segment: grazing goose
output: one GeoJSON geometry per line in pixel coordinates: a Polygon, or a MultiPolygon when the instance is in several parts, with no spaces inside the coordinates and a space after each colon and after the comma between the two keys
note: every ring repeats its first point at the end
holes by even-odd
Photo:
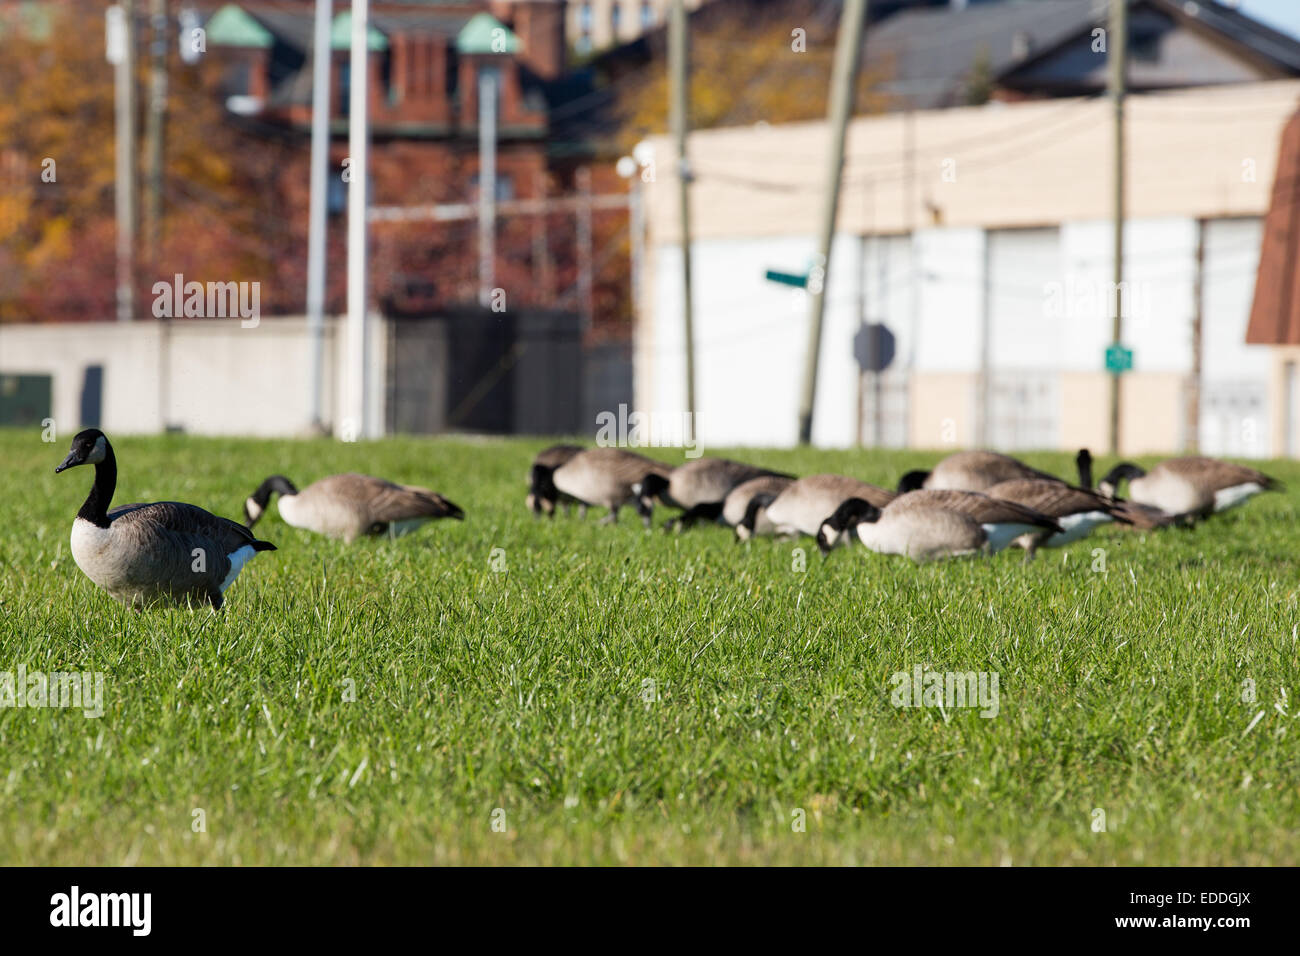
{"type": "Polygon", "coordinates": [[[116,485],[117,469],[114,451],[106,436],[97,429],[86,429],[75,436],[66,459],[55,469],[56,474],[83,464],[95,464],[95,478],[90,491],[75,520],[71,534],[71,551],[77,565],[96,585],[124,604],[137,607],[163,600],[183,605],[193,601],[210,603],[215,610],[223,607],[224,595],[247,562],[258,552],[277,550],[273,544],[259,540],[239,524],[190,504],[171,502],[127,505],[108,510],[116,485]]]}
{"type": "Polygon", "coordinates": [[[1039,471],[1009,456],[987,451],[964,451],[950,455],[942,460],[930,471],[909,471],[901,477],[897,489],[899,494],[920,489],[941,490],[958,490],[982,492],[1000,482],[1015,479],[1034,479],[1060,481],[1055,476],[1039,471]]]}
{"type": "Polygon", "coordinates": [[[601,524],[616,523],[619,508],[626,504],[634,503],[646,526],[650,525],[650,512],[639,499],[635,489],[650,474],[666,476],[671,470],[670,466],[641,455],[614,447],[596,447],[579,452],[557,467],[534,465],[532,472],[532,494],[537,502],[551,501],[551,507],[562,496],[569,496],[581,503],[609,508],[609,514],[601,520],[601,524]]]}
{"type": "Polygon", "coordinates": [[[688,527],[698,520],[716,521],[721,517],[726,497],[738,485],[756,478],[771,477],[793,480],[793,476],[730,460],[718,458],[698,458],[675,468],[667,475],[650,473],[635,487],[641,512],[652,511],[656,496],[666,505],[681,509],[683,513],[664,524],[665,531],[675,526],[688,527]]]}
{"type": "MultiPolygon", "coordinates": [[[[566,444],[558,444],[549,447],[538,453],[534,460],[526,481],[529,485],[530,490],[525,504],[535,517],[545,513],[549,518],[555,515],[556,500],[539,498],[532,490],[533,470],[539,466],[551,469],[558,467],[583,450],[581,446],[566,444]]],[[[568,495],[561,495],[558,500],[564,507],[566,517],[574,503],[578,503],[578,513],[580,518],[585,517],[587,506],[568,495]]]]}
{"type": "Polygon", "coordinates": [[[1257,470],[1228,462],[1204,457],[1168,458],[1147,472],[1133,463],[1124,462],[1117,465],[1099,482],[1098,491],[1105,496],[1114,498],[1121,482],[1127,480],[1129,484],[1129,496],[1135,503],[1156,508],[1172,516],[1188,515],[1202,518],[1238,506],[1260,492],[1280,489],[1280,483],[1257,470]]]}
{"type": "Polygon", "coordinates": [[[1059,547],[1083,538],[1099,525],[1116,521],[1126,524],[1133,523],[1122,503],[1107,499],[1090,490],[1070,486],[1061,482],[1036,479],[1014,479],[993,485],[986,493],[989,497],[1017,503],[1057,520],[1062,530],[1037,529],[1016,539],[1014,543],[1025,550],[1027,560],[1034,558],[1037,547],[1059,547]]]}
{"type": "Polygon", "coordinates": [[[918,562],[981,553],[996,553],[1024,534],[1046,529],[1049,533],[1063,530],[1053,519],[1013,502],[995,499],[979,493],[944,490],[921,490],[898,496],[883,509],[856,497],[845,501],[824,521],[817,534],[818,547],[825,553],[829,552],[846,533],[853,534],[866,546],[877,553],[905,555],[918,562]]]}
{"type": "Polygon", "coordinates": [[[280,517],[291,526],[351,542],[364,535],[388,535],[395,537],[408,533],[431,519],[448,518],[463,519],[465,512],[444,497],[422,487],[401,485],[371,476],[350,473],[325,477],[299,490],[286,477],[275,475],[264,480],[244,504],[246,523],[250,530],[264,513],[273,494],[278,493],[280,517]]]}
{"type": "Polygon", "coordinates": [[[854,497],[866,500],[878,507],[885,507],[894,497],[893,493],[847,476],[832,474],[819,474],[795,480],[777,494],[756,494],[750,500],[743,518],[735,527],[737,537],[745,541],[760,533],[769,533],[784,536],[799,534],[816,535],[824,520],[846,499],[854,497]]]}
{"type": "MultiPolygon", "coordinates": [[[[722,518],[725,524],[734,528],[740,525],[744,519],[750,503],[757,495],[765,495],[773,499],[796,479],[769,475],[751,479],[740,484],[729,492],[723,503],[722,518]]],[[[766,518],[766,511],[764,507],[761,514],[756,515],[755,534],[766,535],[774,532],[766,518]]]]}
{"type": "MultiPolygon", "coordinates": [[[[1121,499],[1098,491],[1100,495],[1112,504],[1115,510],[1117,520],[1136,530],[1149,530],[1173,526],[1187,527],[1195,523],[1196,514],[1187,512],[1172,514],[1152,505],[1121,499]]],[[[1093,489],[1093,463],[1091,454],[1087,448],[1082,448],[1076,456],[1076,462],[1079,478],[1079,486],[1086,489],[1093,489]]]]}

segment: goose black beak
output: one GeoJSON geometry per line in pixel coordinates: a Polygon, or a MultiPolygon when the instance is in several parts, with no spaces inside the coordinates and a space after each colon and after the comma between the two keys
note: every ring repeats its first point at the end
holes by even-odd
{"type": "Polygon", "coordinates": [[[54,471],[57,474],[83,463],[76,458],[75,453],[70,453],[61,464],[56,467],[54,471]]]}

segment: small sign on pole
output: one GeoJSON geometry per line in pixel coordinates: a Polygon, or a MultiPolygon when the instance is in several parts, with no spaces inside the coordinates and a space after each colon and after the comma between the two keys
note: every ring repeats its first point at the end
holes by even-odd
{"type": "Polygon", "coordinates": [[[1105,350],[1105,367],[1108,372],[1117,375],[1133,369],[1133,351],[1123,346],[1119,343],[1113,343],[1105,350]]]}
{"type": "Polygon", "coordinates": [[[777,283],[799,288],[806,288],[808,283],[808,277],[805,273],[803,275],[778,271],[769,269],[765,273],[765,277],[768,281],[772,281],[777,283]]]}

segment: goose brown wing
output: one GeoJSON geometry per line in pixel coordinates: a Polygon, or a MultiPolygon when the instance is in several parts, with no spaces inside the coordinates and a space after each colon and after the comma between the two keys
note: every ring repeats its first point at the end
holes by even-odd
{"type": "Polygon", "coordinates": [[[917,490],[900,497],[899,502],[910,499],[917,506],[939,508],[965,514],[982,524],[1019,523],[1062,531],[1055,519],[1036,510],[1013,501],[994,498],[980,493],[943,490],[917,490]]]}
{"type": "Polygon", "coordinates": [[[998,483],[985,493],[991,497],[1018,503],[1053,518],[1059,518],[1075,514],[1097,511],[1112,513],[1113,505],[1096,493],[1059,482],[1039,479],[1017,479],[998,483]]]}
{"type": "Polygon", "coordinates": [[[1035,479],[1051,481],[1061,481],[1055,476],[1038,470],[1010,456],[988,451],[966,451],[954,453],[937,464],[933,471],[954,477],[963,475],[984,487],[1003,481],[1021,479],[1035,479]]]}
{"type": "Polygon", "coordinates": [[[853,497],[863,498],[876,508],[883,508],[895,499],[895,494],[885,489],[858,480],[848,476],[829,473],[809,476],[795,481],[786,491],[793,496],[806,495],[825,495],[835,499],[836,504],[853,497]]]}
{"type": "Polygon", "coordinates": [[[752,479],[763,477],[792,477],[741,462],[717,458],[702,458],[687,462],[673,471],[669,479],[672,496],[681,504],[688,507],[707,502],[722,501],[731,490],[752,479]]]}
{"type": "Polygon", "coordinates": [[[1147,530],[1173,526],[1189,526],[1195,523],[1196,514],[1191,512],[1172,514],[1152,505],[1143,504],[1123,499],[1117,499],[1112,502],[1112,514],[1117,520],[1132,525],[1135,529],[1147,530]]]}
{"type": "Polygon", "coordinates": [[[441,496],[427,489],[415,486],[406,486],[368,475],[348,474],[333,477],[330,481],[330,492],[348,500],[364,510],[371,523],[384,523],[426,517],[444,517],[459,513],[459,509],[441,496]]]}
{"type": "Polygon", "coordinates": [[[123,505],[108,512],[108,518],[115,531],[130,532],[138,534],[164,532],[188,535],[208,541],[221,550],[222,555],[228,555],[249,544],[259,550],[274,550],[274,546],[256,538],[248,528],[232,520],[215,515],[194,505],[176,502],[157,502],[159,503],[123,505]]]}
{"type": "Polygon", "coordinates": [[[1276,481],[1258,470],[1221,460],[1203,457],[1185,457],[1166,460],[1156,467],[1205,487],[1212,492],[1242,484],[1255,483],[1265,488],[1276,487],[1276,481]]]}

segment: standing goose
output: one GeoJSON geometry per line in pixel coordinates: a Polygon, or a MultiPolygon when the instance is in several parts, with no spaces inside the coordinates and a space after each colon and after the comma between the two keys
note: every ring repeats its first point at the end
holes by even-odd
{"type": "Polygon", "coordinates": [[[639,498],[639,511],[652,511],[656,496],[666,505],[681,509],[683,513],[664,524],[665,531],[676,526],[688,527],[698,520],[716,521],[721,517],[726,497],[738,485],[756,478],[773,477],[794,480],[792,476],[739,462],[718,458],[698,458],[675,468],[667,475],[650,473],[634,488],[639,498]]]}
{"type": "MultiPolygon", "coordinates": [[[[581,446],[566,444],[557,444],[543,450],[535,457],[526,481],[529,485],[530,490],[526,500],[526,506],[536,517],[545,514],[550,518],[555,515],[556,500],[539,498],[532,490],[534,468],[540,467],[551,469],[558,467],[583,450],[581,446]]],[[[563,505],[567,516],[576,500],[564,494],[559,500],[563,505]]],[[[579,518],[585,517],[587,506],[577,501],[579,518]]]]}
{"type": "Polygon", "coordinates": [[[843,502],[818,530],[817,541],[823,553],[829,552],[846,532],[854,535],[866,546],[877,553],[905,555],[918,562],[981,553],[996,553],[1021,536],[1039,531],[1058,532],[1062,530],[1053,519],[1013,502],[996,499],[977,493],[946,490],[921,490],[898,496],[883,509],[861,499],[853,498],[843,502]]]}
{"type": "Polygon", "coordinates": [[[1129,484],[1129,497],[1138,504],[1157,508],[1170,515],[1190,515],[1203,518],[1236,507],[1262,491],[1280,489],[1281,483],[1257,470],[1221,460],[1203,457],[1181,457],[1164,460],[1149,472],[1130,462],[1119,463],[1099,482],[1098,491],[1105,496],[1114,498],[1122,481],[1127,480],[1129,484]]]}
{"type": "Polygon", "coordinates": [[[1099,525],[1116,521],[1126,524],[1133,523],[1122,504],[1106,498],[1090,490],[1070,486],[1061,482],[1036,479],[1014,479],[996,484],[986,491],[989,497],[1023,505],[1056,520],[1062,530],[1057,533],[1043,527],[1016,539],[1015,544],[1025,550],[1027,561],[1033,558],[1038,547],[1059,547],[1082,538],[1099,525]]]}
{"type": "Polygon", "coordinates": [[[797,534],[816,535],[826,517],[848,498],[861,498],[878,507],[885,507],[894,497],[893,493],[850,477],[836,474],[819,474],[795,480],[777,494],[756,494],[751,498],[741,522],[736,525],[736,536],[746,541],[761,532],[785,536],[797,534]]]}
{"type": "Polygon", "coordinates": [[[583,504],[606,507],[610,513],[601,520],[601,524],[616,523],[619,508],[628,503],[634,503],[646,526],[650,524],[650,512],[639,499],[634,488],[650,474],[666,476],[671,470],[670,466],[641,455],[614,447],[596,447],[579,452],[557,467],[534,465],[532,472],[532,495],[542,508],[547,500],[552,506],[563,496],[568,496],[583,504]]]}
{"type": "Polygon", "coordinates": [[[920,489],[983,492],[999,482],[1017,479],[1033,479],[1060,481],[1054,476],[1037,470],[1012,457],[988,451],[964,451],[952,454],[942,460],[930,471],[908,471],[900,480],[897,489],[899,494],[920,489]]]}
{"type": "Polygon", "coordinates": [[[395,537],[408,533],[431,519],[446,518],[464,519],[464,511],[444,497],[422,487],[401,485],[371,476],[350,473],[324,477],[299,491],[286,477],[275,475],[264,480],[244,504],[246,523],[250,530],[264,513],[273,494],[278,493],[280,517],[291,526],[351,542],[362,536],[388,534],[395,537]]]}
{"type": "Polygon", "coordinates": [[[86,429],[74,437],[67,458],[55,469],[56,474],[83,464],[95,464],[95,480],[73,524],[70,544],[75,563],[88,578],[118,601],[134,607],[164,601],[185,605],[193,601],[210,603],[215,610],[223,607],[224,595],[247,562],[258,552],[277,550],[273,544],[259,540],[239,524],[190,504],[171,502],[127,505],[108,510],[116,485],[117,469],[114,451],[106,436],[97,429],[86,429]]]}

